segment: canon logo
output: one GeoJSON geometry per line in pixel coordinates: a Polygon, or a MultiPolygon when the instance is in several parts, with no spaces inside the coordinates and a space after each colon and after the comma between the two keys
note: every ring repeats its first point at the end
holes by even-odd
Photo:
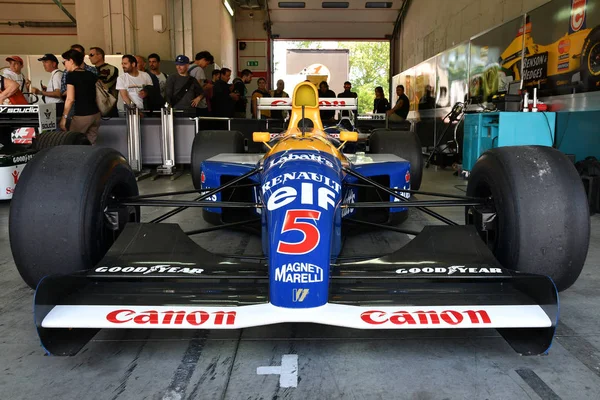
{"type": "Polygon", "coordinates": [[[204,324],[211,325],[232,325],[235,323],[236,311],[227,312],[221,311],[209,313],[201,310],[189,312],[183,311],[168,311],[160,312],[153,310],[138,312],[128,309],[118,309],[107,314],[106,318],[110,323],[121,324],[126,323],[158,325],[186,325],[199,326],[204,324]]]}
{"type": "Polygon", "coordinates": [[[446,310],[441,312],[431,311],[419,311],[415,312],[397,311],[390,314],[382,311],[373,310],[361,313],[361,319],[365,322],[372,325],[379,325],[389,323],[396,325],[401,325],[405,324],[412,325],[458,325],[469,320],[465,321],[465,316],[469,319],[471,324],[491,324],[491,320],[487,312],[483,310],[469,310],[460,312],[453,310],[446,310]]]}

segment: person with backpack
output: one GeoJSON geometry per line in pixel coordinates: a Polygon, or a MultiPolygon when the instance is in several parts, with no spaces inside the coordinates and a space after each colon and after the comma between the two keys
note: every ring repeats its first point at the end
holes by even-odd
{"type": "Polygon", "coordinates": [[[175,61],[177,74],[172,74],[167,78],[166,89],[166,100],[174,109],[178,109],[197,114],[196,110],[204,96],[204,92],[197,80],[189,74],[189,58],[184,55],[178,55],[175,61]]]}

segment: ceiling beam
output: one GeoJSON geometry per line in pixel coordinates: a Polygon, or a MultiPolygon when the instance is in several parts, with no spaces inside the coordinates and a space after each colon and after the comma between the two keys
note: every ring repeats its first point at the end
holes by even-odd
{"type": "Polygon", "coordinates": [[[72,22],[76,24],[77,22],[75,18],[71,13],[67,10],[66,9],[61,2],[61,0],[53,0],[53,1],[61,10],[72,22]]]}

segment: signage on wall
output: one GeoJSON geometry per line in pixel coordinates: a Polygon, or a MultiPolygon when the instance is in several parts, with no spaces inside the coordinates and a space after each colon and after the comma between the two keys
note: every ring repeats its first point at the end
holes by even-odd
{"type": "Polygon", "coordinates": [[[251,67],[257,67],[259,64],[259,62],[254,60],[250,61],[248,61],[246,62],[246,66],[251,67]]]}
{"type": "Polygon", "coordinates": [[[537,81],[543,79],[547,77],[548,52],[544,52],[530,56],[525,58],[523,66],[523,81],[537,81]]]}
{"type": "Polygon", "coordinates": [[[569,29],[569,33],[572,34],[586,28],[586,16],[587,0],[571,0],[571,13],[569,29]]]}

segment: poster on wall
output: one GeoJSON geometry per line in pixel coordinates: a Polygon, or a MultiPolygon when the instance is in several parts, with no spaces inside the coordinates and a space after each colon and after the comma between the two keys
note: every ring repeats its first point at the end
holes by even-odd
{"type": "Polygon", "coordinates": [[[411,99],[411,110],[420,111],[433,109],[435,108],[436,78],[436,56],[423,62],[414,68],[415,72],[415,76],[414,99],[411,99]]]}
{"type": "Polygon", "coordinates": [[[504,24],[471,40],[470,53],[469,86],[469,96],[473,103],[480,103],[491,102],[498,93],[507,92],[509,83],[520,79],[521,61],[523,45],[523,17],[519,17],[504,24]]]}
{"type": "Polygon", "coordinates": [[[523,62],[523,81],[526,88],[538,87],[540,95],[544,96],[600,90],[600,0],[554,0],[527,14],[524,39],[525,51],[523,62]]]}
{"type": "Polygon", "coordinates": [[[439,108],[451,107],[458,102],[464,102],[468,91],[468,73],[469,43],[464,43],[447,50],[436,56],[436,107],[439,108]]]}

